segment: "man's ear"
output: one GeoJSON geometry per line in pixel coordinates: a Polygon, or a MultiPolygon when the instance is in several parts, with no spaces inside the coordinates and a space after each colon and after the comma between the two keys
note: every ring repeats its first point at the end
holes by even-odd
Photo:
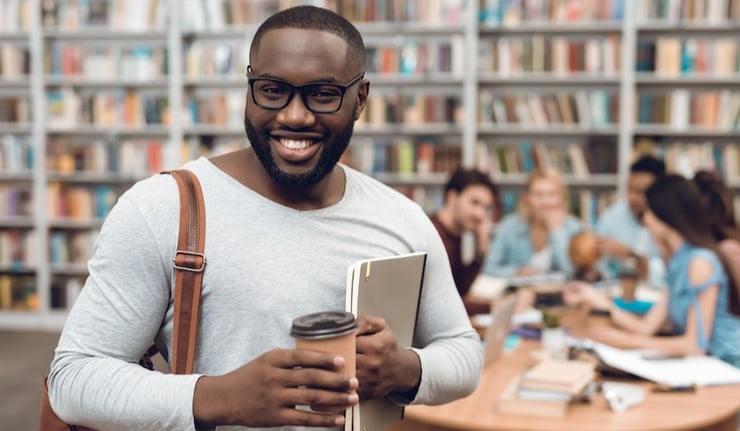
{"type": "Polygon", "coordinates": [[[369,92],[370,82],[363,79],[359,85],[358,93],[357,98],[357,102],[355,105],[355,109],[353,114],[353,118],[355,121],[359,119],[366,106],[369,92]]]}

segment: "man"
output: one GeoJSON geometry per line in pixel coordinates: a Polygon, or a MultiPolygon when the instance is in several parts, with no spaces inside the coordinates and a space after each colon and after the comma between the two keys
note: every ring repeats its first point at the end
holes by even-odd
{"type": "Polygon", "coordinates": [[[185,165],[201,179],[206,206],[206,265],[194,375],[163,375],[134,365],[152,338],[165,353],[172,344],[172,262],[177,234],[178,194],[175,182],[164,174],[142,181],[122,196],[103,226],[89,267],[90,275],[66,322],[49,376],[51,405],[64,421],[109,430],[189,430],[224,425],[218,429],[249,429],[244,427],[336,427],[344,424],[343,410],[364,398],[387,397],[399,403],[443,403],[468,394],[477,386],[482,364],[481,341],[471,326],[455,287],[443,245],[422,208],[374,179],[337,163],[352,135],[353,125],[366,105],[370,85],[364,78],[364,43],[355,26],[332,12],[308,6],[285,10],[267,19],[257,31],[251,44],[244,126],[251,146],[210,160],[200,159],[185,165]],[[384,320],[364,315],[357,333],[357,378],[337,373],[345,358],[295,348],[288,331],[293,318],[312,312],[344,308],[347,267],[359,259],[399,254],[424,250],[428,257],[413,349],[400,348],[384,320]],[[333,414],[299,409],[296,405],[318,405],[333,414]]]}
{"type": "Polygon", "coordinates": [[[469,314],[483,313],[489,311],[488,303],[477,302],[471,299],[466,299],[466,295],[479,273],[490,242],[492,226],[492,213],[498,194],[495,186],[488,175],[477,170],[460,168],[453,173],[444,188],[444,202],[442,207],[437,213],[432,215],[431,220],[439,233],[446,248],[454,279],[459,293],[469,314]],[[473,257],[469,262],[465,262],[463,256],[463,236],[466,232],[471,233],[475,241],[473,257]]]}
{"type": "Polygon", "coordinates": [[[665,286],[665,266],[662,255],[642,222],[643,216],[648,208],[644,192],[659,178],[665,176],[665,165],[663,161],[648,155],[644,155],[631,164],[627,187],[627,200],[618,202],[606,209],[598,221],[595,230],[599,236],[598,247],[603,257],[600,263],[600,269],[605,278],[617,278],[625,271],[637,270],[639,277],[645,280],[651,286],[661,288],[665,286]]]}

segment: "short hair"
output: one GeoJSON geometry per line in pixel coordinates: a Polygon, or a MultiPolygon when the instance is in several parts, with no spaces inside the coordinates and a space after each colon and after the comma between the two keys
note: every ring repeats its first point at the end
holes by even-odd
{"type": "Polygon", "coordinates": [[[648,173],[653,174],[656,178],[660,178],[666,175],[665,163],[661,160],[651,155],[643,155],[633,162],[630,168],[630,173],[648,173]]]}
{"type": "Polygon", "coordinates": [[[496,186],[492,181],[489,175],[476,169],[459,168],[454,171],[445,185],[444,192],[446,197],[449,191],[454,191],[459,193],[471,186],[477,185],[481,185],[489,189],[495,201],[498,195],[498,190],[496,186]]]}
{"type": "Polygon", "coordinates": [[[250,51],[250,63],[253,55],[258,51],[262,36],[271,30],[290,28],[325,31],[336,35],[345,41],[347,45],[347,65],[359,64],[364,72],[365,64],[365,46],[361,35],[355,26],[345,18],[330,10],[312,6],[304,5],[286,9],[275,14],[266,19],[258,28],[252,40],[250,51]]]}

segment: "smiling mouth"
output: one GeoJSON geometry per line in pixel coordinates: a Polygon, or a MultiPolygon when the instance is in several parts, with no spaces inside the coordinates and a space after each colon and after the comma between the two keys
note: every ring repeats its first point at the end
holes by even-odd
{"type": "Polygon", "coordinates": [[[291,139],[283,138],[279,138],[278,141],[282,146],[288,149],[295,150],[301,150],[309,148],[315,141],[306,139],[300,140],[291,139]]]}

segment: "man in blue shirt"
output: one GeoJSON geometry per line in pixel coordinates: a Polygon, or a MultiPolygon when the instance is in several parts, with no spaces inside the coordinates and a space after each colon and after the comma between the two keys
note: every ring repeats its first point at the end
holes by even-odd
{"type": "Polygon", "coordinates": [[[665,265],[662,254],[642,222],[642,217],[648,208],[644,191],[659,178],[665,175],[665,163],[653,156],[643,155],[631,165],[628,178],[626,199],[618,202],[607,208],[597,222],[596,231],[599,236],[598,246],[602,256],[599,267],[605,278],[616,278],[628,271],[635,271],[637,276],[652,287],[661,288],[665,286],[665,265]]]}

